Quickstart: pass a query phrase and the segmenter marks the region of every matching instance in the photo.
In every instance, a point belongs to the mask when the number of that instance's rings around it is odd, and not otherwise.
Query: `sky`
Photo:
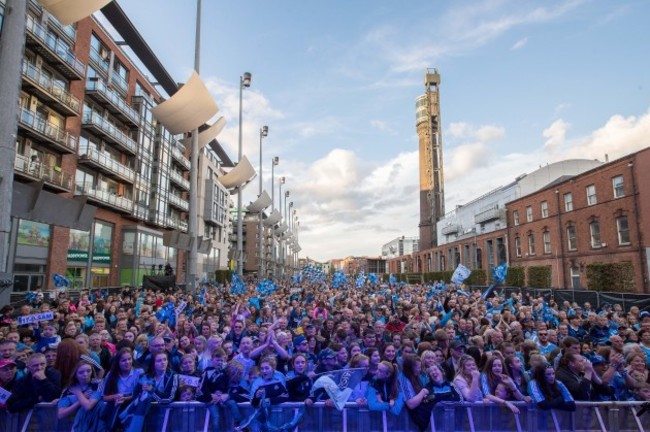
[[[382,245],[400,236],[417,237],[419,217],[418,142],[415,125],[415,99],[424,92],[425,69],[436,68],[441,76],[440,90],[446,210],[450,210],[545,164],[569,158],[614,159],[650,145],[650,5],[648,0],[615,1],[583,0],[553,1],[500,0],[470,1],[307,0],[202,0],[200,75],[210,90],[227,124],[218,139],[233,161],[237,161],[240,75],[252,72],[252,86],[243,92],[243,151],[259,172],[260,127],[268,124],[269,134],[263,141],[262,171],[264,187],[271,195],[271,159],[277,155],[281,162],[275,169],[275,204],[278,208],[278,176],[284,176],[299,222],[300,256],[322,261],[350,256],[380,256]],[[182,82],[188,78],[194,66],[196,7],[195,0],[121,0],[117,1],[175,80]],[[244,190],[244,204],[256,200],[258,180]]]

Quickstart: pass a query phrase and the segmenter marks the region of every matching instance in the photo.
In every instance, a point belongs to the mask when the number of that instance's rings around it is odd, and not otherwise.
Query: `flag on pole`
[[[470,275],[471,274],[471,270],[461,264],[459,264],[452,275],[451,282],[457,285],[461,285]]]

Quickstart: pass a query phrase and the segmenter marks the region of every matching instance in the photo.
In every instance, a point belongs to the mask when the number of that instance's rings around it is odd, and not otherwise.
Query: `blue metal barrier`
[[[533,432],[590,431],[606,432],[644,432],[650,430],[650,413],[636,417],[641,402],[576,402],[577,410],[573,413],[538,410],[533,404],[515,403],[521,412],[516,415],[506,408],[490,403],[439,403],[432,413],[431,432],[449,432],[461,430],[472,432],[494,431]],[[349,402],[343,411],[325,407],[323,403],[316,403],[307,410],[305,416],[297,428],[298,432],[321,431],[368,432],[396,432],[417,431],[405,408],[399,416],[380,412],[373,412]],[[177,402],[172,404],[154,406],[145,423],[145,432],[190,432],[213,431],[210,414],[205,405],[197,402]],[[62,432],[71,430],[72,424],[70,419],[57,420],[56,405],[43,403],[24,413],[10,414],[4,409],[0,409],[0,431],[35,432]],[[300,403],[286,403],[271,408],[271,423],[278,425],[290,421],[298,409],[305,406]],[[223,410],[219,430],[229,431],[235,428],[229,414]],[[238,405],[243,415],[248,416],[254,409],[247,403]]]

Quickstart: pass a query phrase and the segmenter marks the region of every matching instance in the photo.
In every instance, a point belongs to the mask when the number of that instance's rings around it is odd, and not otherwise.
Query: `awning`
[[[198,135],[198,149],[201,149],[217,137],[224,127],[226,123],[225,117],[220,117],[216,122]],[[192,137],[188,137],[181,140],[182,143],[188,147],[192,144]]]
[[[243,156],[241,161],[227,174],[218,178],[218,180],[222,185],[228,189],[237,188],[251,180],[256,175],[255,171],[246,156]]]
[[[187,82],[169,99],[153,108],[152,112],[158,121],[162,123],[169,132],[175,135],[189,132],[196,129],[203,124],[217,113],[219,109],[216,103],[198,74],[194,70],[191,76]]]
[[[248,211],[252,213],[258,213],[262,211],[271,205],[271,198],[265,190],[264,190],[260,196],[258,197],[256,201],[250,204],[247,208]]]
[[[277,209],[273,209],[271,213],[263,222],[264,226],[268,227],[273,226],[281,220],[281,215]]]
[[[279,236],[289,229],[288,228],[287,223],[283,222],[282,223],[279,227],[275,229],[274,234],[278,236]]]
[[[89,16],[96,11],[100,9],[110,2],[112,0],[40,0],[41,5],[57,19],[64,26],[72,24]]]

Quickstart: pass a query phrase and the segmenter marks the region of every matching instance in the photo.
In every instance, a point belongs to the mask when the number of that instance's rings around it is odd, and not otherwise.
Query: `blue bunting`
[[[38,297],[37,293],[33,292],[27,292],[26,295],[26,300],[31,304],[35,304],[37,301]]]
[[[358,288],[362,288],[364,285],[365,287],[366,277],[363,270],[361,271],[359,275],[356,280],[356,287]]]
[[[298,284],[302,283],[302,273],[301,273],[294,275],[292,278],[292,283],[294,284]]]
[[[156,312],[156,318],[162,323],[167,322],[169,327],[174,328],[176,319],[175,314],[175,306],[173,302],[169,302],[161,308]]]
[[[368,279],[369,281],[371,286],[376,286],[378,283],[378,279],[376,274],[375,273],[371,273],[368,275]]]
[[[269,279],[267,279],[257,284],[256,290],[263,296],[261,297],[265,297],[269,295],[277,290],[277,286]]]
[[[393,275],[395,274],[390,273],[389,278],[389,283],[390,285],[394,285],[398,283],[397,280],[397,278]]]
[[[255,307],[258,311],[259,310],[261,309],[260,298],[258,297],[251,297],[248,302],[248,305],[251,306]]]
[[[457,293],[467,297],[470,297],[471,294],[468,292],[464,290],[460,289],[459,290],[458,288]]]
[[[239,295],[243,295],[245,292],[245,287],[238,274],[237,273],[233,273],[232,275],[231,284],[230,290],[231,294]]]
[[[105,299],[108,297],[109,293],[108,289],[101,289],[100,292],[100,296]]]
[[[143,301],[143,297],[140,297],[137,301],[135,308],[135,314],[136,318],[139,317],[140,313],[140,311]]]
[[[334,288],[339,289],[337,288],[342,288],[348,283],[348,279],[346,275],[340,270],[339,270],[334,273],[332,280],[331,286]]]
[[[323,282],[326,280],[326,276],[321,268],[312,265],[308,265],[303,268],[301,273],[304,278],[313,283]]]
[[[54,273],[53,276],[52,274],[55,287],[59,288],[63,288],[67,287],[71,284],[70,283],[69,279],[64,276],[63,275]]]
[[[199,298],[199,302],[202,306],[206,306],[206,299],[205,299],[207,287],[205,286],[203,286],[200,292]]]
[[[506,262],[501,264],[493,268],[493,274],[494,280],[496,285],[503,283],[506,279],[508,267]]]

